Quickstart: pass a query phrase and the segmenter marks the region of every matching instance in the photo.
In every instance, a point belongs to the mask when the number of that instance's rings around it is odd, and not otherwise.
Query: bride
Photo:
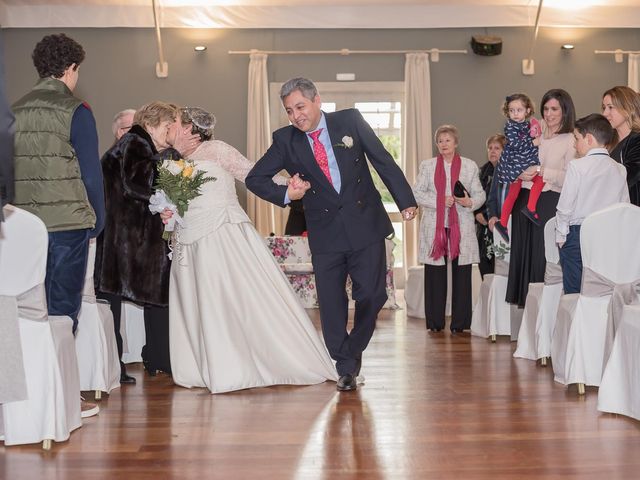
[[[202,185],[202,195],[191,201],[182,226],[177,226],[170,284],[169,304],[170,324],[170,352],[173,378],[176,384],[186,387],[207,387],[213,394],[249,388],[281,384],[308,385],[336,379],[336,371],[322,341],[263,240],[238,202],[235,187],[235,179],[243,182],[253,164],[234,148],[213,138],[215,116],[199,108],[183,108],[181,112],[182,128],[200,135],[202,142],[188,158],[196,162],[194,167],[217,179]],[[162,215],[165,220],[171,214],[166,211]],[[286,183],[286,178],[275,179]]]

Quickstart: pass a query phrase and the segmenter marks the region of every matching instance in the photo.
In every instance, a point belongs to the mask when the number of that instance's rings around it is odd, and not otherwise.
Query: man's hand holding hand
[[[297,173],[289,181],[287,191],[288,196],[290,200],[299,200],[303,198],[306,192],[306,191],[310,189],[310,183],[301,179]]]
[[[410,221],[414,219],[417,213],[417,207],[411,207],[404,209],[402,212],[403,219],[406,221]]]

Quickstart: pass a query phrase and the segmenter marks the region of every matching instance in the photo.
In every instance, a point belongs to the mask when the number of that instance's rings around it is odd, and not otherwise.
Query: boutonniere
[[[353,143],[353,138],[350,136],[346,135],[341,139],[343,143],[339,143],[333,146],[337,147],[349,148],[353,147],[354,141]]]

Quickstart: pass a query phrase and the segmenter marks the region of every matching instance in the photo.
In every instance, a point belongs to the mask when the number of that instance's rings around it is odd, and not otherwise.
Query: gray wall
[[[110,122],[115,112],[127,107],[135,107],[157,98],[185,105],[197,105],[214,112],[219,120],[215,136],[246,152],[247,71],[248,56],[228,55],[228,50],[248,50],[252,48],[280,50],[374,49],[389,50],[438,48],[443,49],[468,49],[471,36],[475,34],[500,35],[503,39],[503,54],[495,57],[482,57],[474,55],[441,55],[440,62],[431,64],[432,118],[434,128],[443,123],[454,123],[461,129],[461,153],[484,164],[484,138],[502,128],[503,121],[499,109],[505,95],[518,91],[527,92],[537,103],[548,88],[564,88],[572,94],[579,116],[599,110],[602,91],[612,86],[627,83],[627,62],[616,64],[612,55],[594,55],[594,49],[640,50],[640,31],[636,29],[541,29],[535,51],[536,75],[526,76],[521,75],[521,62],[528,52],[532,28],[401,30],[236,30],[170,29],[162,31],[166,58],[169,64],[169,78],[159,79],[154,75],[157,56],[154,31],[150,29],[69,29],[64,31],[85,46],[87,57],[80,70],[80,79],[76,93],[91,105],[97,120],[102,152],[111,144]],[[404,57],[400,55],[356,55],[352,56],[272,56],[268,61],[269,80],[281,82],[293,76],[302,75],[317,81],[335,81],[336,72],[353,72],[360,81],[402,81],[404,74]],[[45,34],[60,32],[40,29],[4,29],[6,73],[9,99],[14,101],[27,91],[37,79],[30,57],[33,47]],[[561,51],[560,45],[569,41],[577,46],[572,52]],[[192,46],[202,43],[208,46],[207,52],[195,53]]]

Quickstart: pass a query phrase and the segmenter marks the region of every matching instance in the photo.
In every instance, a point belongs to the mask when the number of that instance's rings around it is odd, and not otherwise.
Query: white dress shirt
[[[581,225],[585,217],[597,211],[616,203],[629,202],[629,193],[627,185],[625,167],[610,158],[605,148],[595,148],[590,150],[585,157],[576,159],[569,162],[560,197],[557,207],[556,224],[556,242],[561,243],[565,242],[571,225]]]

